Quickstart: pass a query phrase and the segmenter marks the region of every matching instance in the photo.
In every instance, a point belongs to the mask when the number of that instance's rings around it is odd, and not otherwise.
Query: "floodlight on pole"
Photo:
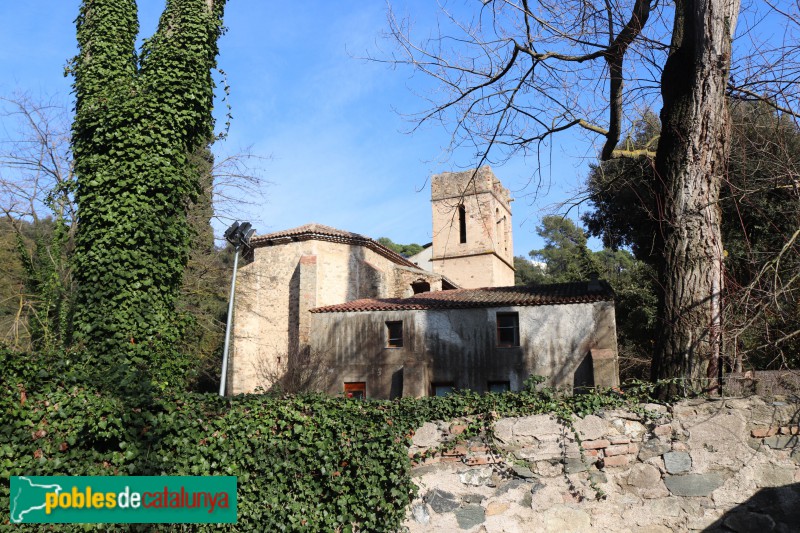
[[[224,345],[219,395],[224,396],[226,392],[228,358],[230,342],[230,335],[232,323],[236,279],[237,275],[239,253],[241,249],[249,247],[249,243],[255,231],[249,222],[241,222],[236,221],[225,231],[224,236],[227,241],[234,247],[235,253],[227,319],[226,331]]]

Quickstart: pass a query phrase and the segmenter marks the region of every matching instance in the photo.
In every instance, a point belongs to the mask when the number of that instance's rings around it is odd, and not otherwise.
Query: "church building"
[[[385,398],[433,395],[466,388],[479,391],[517,390],[531,373],[546,376],[553,385],[571,387],[618,385],[618,368],[613,292],[608,284],[599,280],[534,287],[514,286],[511,196],[488,166],[476,170],[435,175],[431,180],[432,244],[413,257],[405,258],[368,237],[314,223],[253,238],[247,265],[240,267],[235,304],[233,346],[227,390],[236,395],[279,387],[283,390],[312,389],[358,397]]]

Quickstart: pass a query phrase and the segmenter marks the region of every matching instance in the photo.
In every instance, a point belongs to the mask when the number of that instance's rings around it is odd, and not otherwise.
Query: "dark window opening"
[[[414,294],[417,294],[426,292],[430,292],[431,288],[430,283],[423,281],[419,281],[411,284]]]
[[[497,313],[497,345],[500,347],[514,347],[519,346],[519,326],[518,313]]]
[[[459,225],[460,239],[460,243],[467,243],[466,220],[466,213],[465,206],[462,204],[458,206]]]
[[[366,382],[345,382],[344,387],[345,397],[347,398],[358,399],[362,400],[366,398]]]
[[[396,348],[403,347],[403,325],[402,321],[386,321],[387,333],[387,347]]]
[[[489,381],[488,384],[488,391],[495,393],[502,393],[510,391],[510,381]]]
[[[455,389],[454,385],[451,381],[447,383],[432,383],[431,387],[433,396],[446,396],[453,393]]]

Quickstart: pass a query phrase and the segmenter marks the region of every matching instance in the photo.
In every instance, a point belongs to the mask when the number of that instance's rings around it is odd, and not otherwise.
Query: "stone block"
[[[424,525],[428,524],[430,520],[430,516],[425,505],[423,504],[416,504],[412,506],[411,511],[412,519],[416,522]]]
[[[763,438],[772,436],[776,434],[779,428],[771,427],[758,427],[751,430],[751,436],[755,438]]]
[[[485,486],[491,483],[493,471],[491,467],[486,467],[482,468],[472,468],[458,473],[461,482],[466,485],[473,486]]]
[[[764,444],[774,449],[794,448],[800,444],[800,440],[798,440],[798,436],[794,435],[778,435],[770,437],[764,439]]]
[[[619,455],[627,454],[630,452],[628,444],[623,444],[619,445],[612,445],[604,449],[604,453],[606,457],[611,457]]]
[[[541,476],[548,477],[553,477],[561,475],[563,471],[561,463],[557,460],[552,460],[546,461],[537,461],[535,464],[535,473]]]
[[[690,455],[685,452],[670,451],[664,454],[663,457],[666,471],[670,474],[679,474],[688,473],[691,469],[692,463]]]
[[[526,482],[520,479],[513,479],[501,484],[495,492],[495,496],[501,496],[521,486],[526,485]]]
[[[728,528],[738,533],[761,532],[761,531],[768,532],[773,530],[776,524],[774,520],[766,514],[745,511],[743,512],[734,512],[725,518],[723,524]]]
[[[548,415],[533,415],[527,417],[519,418],[513,426],[513,436],[534,437],[541,441],[543,436],[548,435],[561,435],[562,428],[555,418]]]
[[[692,468],[697,472],[706,472],[724,469],[735,471],[752,459],[753,452],[749,445],[751,441],[749,434],[749,423],[744,412],[718,408],[709,415],[705,414],[694,420],[684,422],[689,434],[687,442],[692,461]]]
[[[522,465],[512,465],[511,468],[512,471],[515,475],[524,479],[533,478],[537,476],[527,467]]]
[[[513,418],[503,418],[495,422],[493,429],[494,438],[502,443],[509,444],[513,439],[513,427],[517,419]]]
[[[617,467],[624,466],[630,463],[632,458],[630,455],[619,455],[611,457],[606,457],[604,460],[604,467]]]
[[[577,419],[574,423],[574,427],[583,441],[601,439],[601,438],[608,433],[610,427],[607,421],[595,415],[589,415],[581,419]]]
[[[440,489],[434,489],[423,495],[423,501],[428,504],[433,511],[437,513],[446,513],[454,510],[460,506],[460,502],[456,498],[454,494]]]
[[[661,474],[659,470],[651,465],[639,463],[632,466],[626,480],[630,490],[643,498],[651,499],[665,497],[669,496],[669,493],[661,479]]]
[[[709,495],[723,484],[724,480],[722,476],[716,473],[709,473],[707,474],[692,474],[668,476],[664,478],[664,483],[671,493],[677,496],[700,497]]]
[[[669,423],[664,425],[660,425],[655,427],[653,431],[655,435],[660,436],[671,436],[673,428]]]
[[[581,446],[586,450],[592,450],[596,449],[605,448],[611,445],[611,441],[604,439],[599,440],[586,440],[581,443]]]
[[[462,499],[463,502],[469,504],[480,504],[485,499],[483,495],[475,493],[471,493],[463,496]]]
[[[570,474],[587,471],[594,461],[589,462],[589,459],[585,462],[579,457],[575,458],[567,458],[564,465],[564,469],[567,474]]]
[[[672,451],[681,452],[688,452],[688,447],[684,442],[676,441],[672,443]]]
[[[643,462],[644,462],[654,457],[658,457],[672,449],[670,445],[662,442],[658,439],[651,439],[643,444],[638,454],[638,459]]]
[[[614,436],[609,439],[611,444],[614,445],[625,444],[629,444],[631,441],[630,437],[624,436]]]
[[[491,502],[486,506],[486,510],[485,512],[486,516],[492,516],[501,514],[505,512],[509,508],[509,504],[501,502]]]
[[[464,530],[467,530],[477,526],[485,521],[485,510],[479,505],[468,505],[455,511],[455,516],[459,527]]]
[[[632,420],[625,420],[623,427],[623,433],[629,437],[634,440],[640,440],[647,431],[646,427],[639,422]]]
[[[421,448],[432,447],[437,445],[441,436],[436,425],[430,422],[426,422],[419,428],[415,432],[412,438],[412,444]]]

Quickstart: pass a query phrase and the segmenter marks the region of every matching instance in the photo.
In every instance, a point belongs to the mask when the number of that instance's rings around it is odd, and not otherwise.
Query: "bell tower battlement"
[[[510,286],[514,284],[513,252],[510,194],[487,165],[478,169],[455,173],[447,172],[433,176],[431,180],[431,198],[433,215],[432,270],[447,277],[464,288]]]

